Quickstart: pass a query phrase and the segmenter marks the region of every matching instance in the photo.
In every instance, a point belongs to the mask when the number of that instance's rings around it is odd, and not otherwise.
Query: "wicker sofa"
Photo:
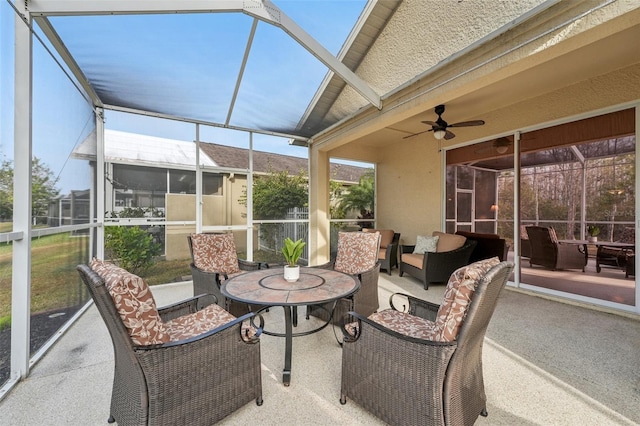
[[[160,309],[156,308],[152,293],[143,280],[114,265],[95,259],[90,265],[78,265],[77,269],[109,331],[114,349],[115,368],[111,397],[109,423],[116,421],[121,425],[151,425],[174,424],[207,425],[215,423],[252,400],[262,406],[261,363],[259,337],[262,330],[262,318],[252,313],[236,318],[215,304],[215,297],[210,295],[192,298]],[[258,328],[248,324],[251,318]]]
[[[471,254],[476,246],[477,242],[473,240],[468,240],[463,236],[443,233],[436,231],[431,234],[438,237],[436,252],[416,253],[416,245],[400,245],[400,259],[399,274],[401,277],[406,273],[416,278],[422,282],[426,291],[431,283],[443,283],[447,282],[452,272],[459,268],[468,264]]]
[[[460,230],[455,233],[461,235],[467,238],[467,240],[474,240],[477,244],[470,256],[469,263],[472,263],[477,261],[494,257],[498,257],[502,261],[507,260],[509,246],[506,241],[497,234],[481,233],[462,231]]]

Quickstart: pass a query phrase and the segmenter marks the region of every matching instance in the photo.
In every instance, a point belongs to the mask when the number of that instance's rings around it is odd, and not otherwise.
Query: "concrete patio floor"
[[[640,321],[634,318],[562,303],[508,288],[503,292],[488,331],[484,347],[484,373],[489,416],[478,418],[477,425],[640,425]],[[18,384],[0,404],[0,425],[107,425],[113,370],[113,351],[107,331],[95,307],[91,306],[32,370],[29,378]],[[264,335],[261,339],[264,405],[249,403],[222,421],[226,425],[262,424],[329,425],[371,425],[383,423],[350,401],[344,406],[339,403],[341,350],[330,327],[317,333],[294,339],[291,387],[283,387],[281,373],[284,360],[284,342],[282,338]],[[381,273],[379,283],[381,308],[388,306],[388,297],[392,292],[403,291],[439,304],[445,285],[433,285],[425,292],[417,281],[407,277],[399,278],[395,269],[392,276]],[[191,282],[183,282],[151,287],[160,306],[191,296]],[[282,325],[282,309],[273,308],[265,316],[267,325],[276,329]],[[301,313],[299,328],[310,326]]]

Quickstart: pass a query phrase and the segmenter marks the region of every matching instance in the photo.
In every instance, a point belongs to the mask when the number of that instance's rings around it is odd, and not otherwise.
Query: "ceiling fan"
[[[449,140],[455,137],[455,134],[448,130],[448,128],[457,127],[464,127],[484,125],[486,123],[482,120],[475,120],[455,123],[453,124],[448,124],[441,116],[445,110],[445,105],[437,105],[434,110],[438,117],[437,121],[422,121],[422,123],[432,126],[432,128],[428,130],[410,135],[403,138],[404,139],[420,134],[431,131],[433,131],[435,139],[442,139]]]

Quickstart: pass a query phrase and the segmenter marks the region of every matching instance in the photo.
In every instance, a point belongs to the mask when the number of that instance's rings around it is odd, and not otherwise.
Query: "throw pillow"
[[[416,245],[414,249],[413,254],[423,254],[427,252],[436,252],[436,250],[439,238],[438,236],[422,236],[418,235]]]

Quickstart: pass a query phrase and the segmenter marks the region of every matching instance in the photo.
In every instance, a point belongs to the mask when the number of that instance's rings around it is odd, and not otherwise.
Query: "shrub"
[[[108,258],[121,267],[132,273],[139,275],[143,275],[152,264],[154,257],[160,255],[163,247],[153,241],[153,236],[148,233],[137,226],[128,227],[126,226],[117,227],[111,226],[105,228],[105,247]]]

